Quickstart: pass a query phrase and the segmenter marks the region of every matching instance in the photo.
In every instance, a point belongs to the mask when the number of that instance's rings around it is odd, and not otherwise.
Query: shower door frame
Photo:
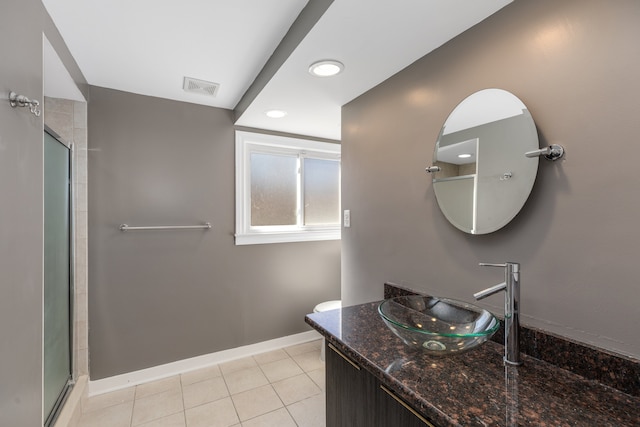
[[[75,337],[74,331],[75,307],[75,196],[74,187],[75,183],[74,164],[74,143],[66,142],[52,129],[45,124],[43,134],[43,145],[45,142],[44,137],[45,132],[59,143],[68,149],[68,156],[69,166],[68,175],[69,185],[68,189],[69,193],[68,217],[69,225],[69,234],[68,238],[69,250],[69,310],[68,317],[69,323],[68,327],[69,339],[69,375],[67,380],[53,406],[50,413],[45,413],[44,401],[45,389],[44,378],[45,350],[44,345],[45,341],[44,320],[44,270],[43,274],[43,339],[42,358],[43,362],[42,389],[42,419],[43,426],[48,427],[54,425],[76,380],[75,369],[74,345]],[[43,233],[44,231],[44,194],[43,192]],[[44,178],[44,144],[43,146],[43,180]],[[43,253],[44,251],[44,239],[43,241]]]

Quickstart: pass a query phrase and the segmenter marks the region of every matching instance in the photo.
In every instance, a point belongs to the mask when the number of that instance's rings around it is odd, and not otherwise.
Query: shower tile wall
[[[73,340],[74,377],[88,374],[88,331],[87,284],[88,270],[87,243],[88,239],[87,208],[87,110],[86,103],[62,99],[45,97],[44,108],[44,116],[45,124],[57,133],[65,141],[74,143],[74,152],[73,163],[75,175],[73,185],[75,208],[74,212],[75,222],[75,268],[74,272],[75,288],[74,292],[73,323],[74,336]]]

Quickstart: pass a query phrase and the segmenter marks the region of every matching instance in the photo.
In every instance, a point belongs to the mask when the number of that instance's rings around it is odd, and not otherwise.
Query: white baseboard
[[[88,395],[93,396],[157,380],[192,371],[245,357],[315,340],[322,337],[319,333],[313,330],[305,332],[258,343],[199,356],[149,368],[89,382],[88,387]]]

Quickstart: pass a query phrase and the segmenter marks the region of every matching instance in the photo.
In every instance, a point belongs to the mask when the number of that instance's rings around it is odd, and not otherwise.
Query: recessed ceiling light
[[[336,75],[343,71],[344,66],[341,62],[333,60],[324,60],[313,63],[309,68],[309,73],[315,76],[320,77],[327,77]]]
[[[472,154],[461,154],[457,156],[460,158],[468,158],[472,157]]]
[[[266,115],[271,118],[282,118],[286,116],[287,114],[287,112],[282,110],[268,110],[270,111],[266,111],[265,114]]]

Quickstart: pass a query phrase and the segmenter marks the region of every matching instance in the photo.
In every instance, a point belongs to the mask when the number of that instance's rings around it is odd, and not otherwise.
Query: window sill
[[[235,245],[248,245],[261,244],[282,243],[299,242],[333,240],[341,240],[341,230],[339,229],[312,231],[273,232],[260,232],[237,234],[235,236]]]

